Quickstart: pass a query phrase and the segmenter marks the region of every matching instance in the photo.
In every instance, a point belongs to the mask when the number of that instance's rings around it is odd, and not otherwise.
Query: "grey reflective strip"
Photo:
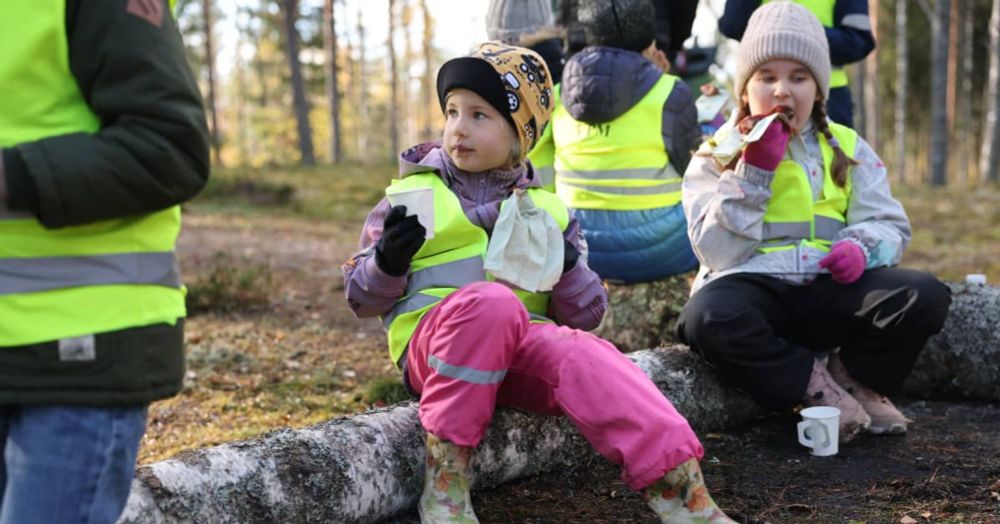
[[[480,255],[468,258],[432,266],[410,273],[405,295],[412,295],[422,290],[437,288],[458,288],[473,282],[485,280],[486,276],[483,268],[484,260]]]
[[[634,187],[602,186],[572,183],[560,178],[559,184],[574,188],[601,193],[621,195],[648,195],[669,194],[681,191],[681,182],[662,184],[654,186]]]
[[[807,222],[765,222],[763,228],[763,234],[762,236],[765,241],[770,240],[776,240],[788,238],[795,239],[810,238],[810,224]]]
[[[554,184],[555,180],[555,170],[553,166],[548,166],[546,167],[536,167],[535,171],[537,174],[540,181],[543,186],[549,186]]]
[[[868,15],[854,13],[856,14],[849,14],[843,17],[841,21],[841,26],[863,31],[871,31],[872,29],[871,21]]]
[[[0,259],[0,295],[41,291],[89,285],[138,284],[159,285],[178,288],[182,285],[174,253],[170,252],[152,253],[142,253],[36,258],[14,258]]]
[[[396,303],[392,310],[387,315],[383,317],[383,327],[387,330],[394,319],[402,314],[418,310],[422,308],[436,303],[442,299],[439,297],[419,293],[408,297]]]
[[[672,166],[668,165],[662,168],[643,168],[608,170],[569,170],[559,171],[560,177],[564,177],[591,180],[628,179],[655,180],[676,181],[673,179],[680,179]]]
[[[843,222],[836,219],[817,215],[815,218],[815,238],[827,240],[833,240],[838,232],[847,225]]]
[[[495,371],[484,371],[471,368],[451,365],[446,363],[433,355],[428,355],[428,365],[433,368],[441,375],[471,383],[483,385],[487,385],[500,383],[505,377],[507,370]]]
[[[763,243],[758,247],[763,248],[769,248],[785,246],[791,246],[795,245],[799,243],[800,239],[785,239],[783,240],[764,240]]]

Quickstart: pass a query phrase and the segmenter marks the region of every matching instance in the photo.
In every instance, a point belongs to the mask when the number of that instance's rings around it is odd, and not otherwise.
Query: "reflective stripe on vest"
[[[183,290],[177,275],[173,252],[180,225],[180,210],[177,206],[157,212],[56,229],[46,229],[31,215],[0,208],[0,347],[18,346],[162,323],[173,324],[185,314]],[[100,128],[100,121],[87,104],[70,69],[66,25],[65,0],[36,0],[29,2],[0,2],[0,18],[20,22],[8,25],[0,35],[3,57],[0,61],[0,85],[7,87],[0,99],[0,148],[13,148],[49,137],[79,133],[95,134]]]
[[[834,156],[834,152],[823,135],[818,135],[824,164],[824,186],[819,200],[814,200],[812,189],[806,171],[793,160],[783,160],[779,165],[771,185],[772,195],[764,216],[762,243],[758,251],[765,253],[790,249],[799,244],[824,251],[828,251],[838,232],[846,226],[846,213],[851,190],[851,180],[849,175],[845,187],[841,188],[833,181],[831,168]],[[828,126],[846,154],[853,159],[857,141],[857,134],[847,127],[832,123]]]
[[[791,0],[795,3],[803,6],[810,10],[817,18],[823,27],[828,28],[834,28],[834,11],[837,0]],[[831,89],[848,85],[848,77],[846,72],[843,67],[833,66],[831,70],[830,85]],[[776,0],[766,0],[762,3],[768,3]]]
[[[680,202],[680,176],[670,164],[662,137],[663,107],[677,79],[669,75],[663,75],[635,106],[610,122],[591,125],[573,118],[562,104],[556,106],[552,119],[553,135],[555,148],[556,191],[569,207],[582,209],[637,210],[672,206]]]
[[[493,279],[482,270],[488,243],[486,232],[473,224],[466,216],[457,197],[435,173],[423,173],[408,176],[390,186],[395,191],[430,187],[433,191],[435,229],[433,238],[426,240],[412,261],[405,294],[382,319],[387,332],[391,358],[397,365],[421,319],[432,307],[456,290],[471,283]],[[527,190],[535,205],[550,214],[562,230],[568,227],[569,217],[567,209],[554,194],[535,188]],[[535,321],[544,321],[548,306],[548,293],[531,293],[521,290],[513,290]]]
[[[554,162],[555,148],[553,140],[553,126],[551,120],[545,127],[537,143],[527,156],[533,166],[536,175],[539,179],[544,189],[551,192],[555,192],[555,173]],[[553,89],[553,108],[558,107],[561,103],[560,98],[561,88],[561,84],[556,84]]]

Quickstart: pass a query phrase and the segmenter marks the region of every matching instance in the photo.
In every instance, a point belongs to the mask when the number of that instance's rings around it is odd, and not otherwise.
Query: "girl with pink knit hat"
[[[683,178],[682,195],[692,245],[701,265],[691,296],[679,319],[678,332],[682,340],[766,408],[788,409],[800,404],[839,407],[842,443],[865,431],[876,434],[904,434],[910,422],[885,396],[898,390],[928,338],[942,328],[950,303],[950,290],[928,273],[896,267],[910,239],[910,225],[901,204],[892,197],[884,164],[868,144],[851,129],[828,121],[825,105],[829,92],[831,65],[823,26],[807,8],[788,2],[767,3],[754,12],[738,49],[734,93],[738,93],[738,108],[733,117],[694,157]],[[740,137],[759,122],[758,140]],[[769,125],[761,118],[779,112]]]
[[[484,436],[497,406],[510,406],[542,414],[567,416],[599,453],[622,466],[623,482],[638,490],[664,523],[731,523],[707,493],[698,462],[705,452],[688,423],[635,364],[609,343],[585,331],[597,327],[608,301],[599,277],[587,266],[586,245],[575,217],[555,195],[544,190],[525,157],[548,122],[552,106],[552,82],[542,57],[525,48],[487,42],[470,56],[448,61],[438,73],[437,91],[445,122],[442,142],[417,145],[401,154],[400,177],[366,219],[358,253],[343,266],[347,300],[358,317],[380,316],[388,334],[390,354],[410,392],[419,398],[419,421],[427,433],[423,491],[418,504],[422,522],[477,522],[470,500],[470,470],[475,448]],[[433,223],[389,202],[402,191],[430,193],[433,199]]]

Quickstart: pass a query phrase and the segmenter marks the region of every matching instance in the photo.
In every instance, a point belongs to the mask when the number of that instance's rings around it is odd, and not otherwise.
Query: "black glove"
[[[564,240],[564,264],[562,272],[565,273],[573,268],[576,264],[580,255],[579,251],[577,249],[572,243],[565,239]]]
[[[404,276],[409,269],[411,260],[423,244],[425,240],[426,229],[419,222],[417,216],[406,216],[406,206],[394,206],[386,216],[383,225],[383,233],[376,245],[375,259],[378,267],[384,272],[393,276]]]

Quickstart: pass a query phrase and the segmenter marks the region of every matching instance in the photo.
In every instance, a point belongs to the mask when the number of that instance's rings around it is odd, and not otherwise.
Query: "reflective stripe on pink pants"
[[[541,414],[566,415],[597,451],[623,468],[622,480],[634,489],[642,489],[662,477],[668,471],[692,457],[701,458],[704,450],[687,422],[640,369],[611,344],[587,332],[549,324],[530,323],[526,309],[510,289],[501,284],[482,282],[469,285],[447,297],[423,318],[410,343],[406,359],[409,384],[420,396],[419,417],[425,430],[461,446],[475,447],[485,434],[496,405],[515,407]]]

